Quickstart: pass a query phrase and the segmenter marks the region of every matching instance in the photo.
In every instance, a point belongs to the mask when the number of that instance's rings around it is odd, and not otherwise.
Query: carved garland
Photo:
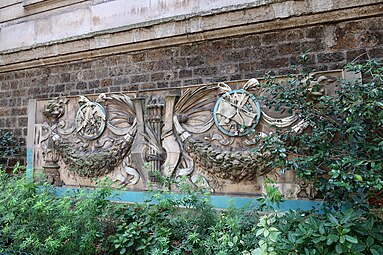
[[[127,154],[130,148],[131,143],[121,139],[122,140],[113,141],[113,146],[92,151],[77,146],[73,146],[73,142],[66,139],[55,140],[55,145],[57,149],[60,153],[64,162],[65,162],[68,167],[68,170],[82,177],[90,178],[95,177],[102,176],[107,174],[113,170],[120,164],[122,160]]]
[[[267,174],[271,169],[266,166],[267,162],[272,158],[271,154],[263,154],[249,150],[241,151],[236,151],[224,150],[214,146],[211,144],[189,136],[184,143],[186,152],[198,163],[204,167],[208,173],[218,178],[230,180],[235,183],[238,183],[244,181],[253,181],[258,177]]]

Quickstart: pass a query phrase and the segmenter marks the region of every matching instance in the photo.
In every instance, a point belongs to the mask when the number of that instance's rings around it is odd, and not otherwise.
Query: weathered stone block
[[[322,53],[317,55],[318,62],[323,63],[340,62],[345,61],[345,56],[343,52],[335,52],[333,53]]]

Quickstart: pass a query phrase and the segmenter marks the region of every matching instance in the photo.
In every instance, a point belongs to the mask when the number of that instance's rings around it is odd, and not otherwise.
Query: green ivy
[[[3,158],[8,157],[14,155],[17,150],[17,147],[15,138],[12,132],[10,131],[8,131],[0,130],[0,158]]]
[[[288,82],[280,83],[271,77],[266,77],[266,81],[260,87],[271,96],[263,98],[267,106],[278,111],[287,111],[291,114],[297,114],[308,126],[305,132],[297,133],[293,130],[279,129],[264,139],[263,149],[272,153],[276,158],[268,164],[272,167],[294,171],[299,177],[315,183],[319,193],[329,204],[338,208],[350,203],[354,206],[368,206],[367,201],[381,192],[383,188],[383,95],[383,67],[381,62],[377,60],[371,60],[366,63],[355,65],[351,64],[346,67],[349,71],[361,73],[365,80],[346,81],[341,79],[334,95],[318,95],[313,97],[313,91],[320,89],[312,86],[316,78],[309,75],[308,70],[304,68],[305,72],[299,75],[291,75]]]

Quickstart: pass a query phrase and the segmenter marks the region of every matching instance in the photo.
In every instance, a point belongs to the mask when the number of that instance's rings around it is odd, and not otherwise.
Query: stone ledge
[[[60,43],[64,41],[76,40],[80,37],[91,37],[118,31],[125,31],[140,27],[144,28],[159,24],[177,20],[183,20],[192,18],[196,19],[200,18],[201,24],[205,30],[213,21],[216,29],[248,23],[260,22],[280,18],[303,15],[309,13],[316,13],[381,3],[381,0],[280,0],[226,0],[222,1],[206,0],[185,1],[181,0],[171,0],[164,2],[160,0],[131,1],[126,5],[123,0],[106,1],[74,0],[59,1],[53,0],[38,1],[24,9],[21,0],[13,0],[16,4],[3,10],[0,19],[2,27],[0,34],[0,47],[4,53],[23,50],[45,44]],[[241,10],[250,12],[241,21],[237,18],[235,12]],[[210,20],[207,16],[222,16],[224,13],[224,18]],[[199,29],[198,20],[192,29]],[[177,25],[174,30],[180,30]]]

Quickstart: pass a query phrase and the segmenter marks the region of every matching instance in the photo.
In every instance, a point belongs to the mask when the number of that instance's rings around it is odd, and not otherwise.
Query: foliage
[[[258,204],[256,210],[261,211],[266,211],[266,212],[274,210],[277,206],[277,209],[282,201],[283,195],[279,190],[277,186],[275,186],[276,182],[270,178],[266,178],[264,181],[264,186],[266,194],[258,199]]]
[[[268,106],[278,111],[287,111],[300,117],[308,127],[304,132],[298,133],[293,130],[279,129],[264,139],[264,149],[270,151],[276,158],[270,162],[271,167],[295,171],[299,177],[314,182],[321,196],[335,208],[341,208],[346,203],[363,206],[367,205],[368,198],[382,191],[383,187],[383,173],[382,168],[383,160],[383,67],[380,61],[371,60],[364,64],[348,65],[347,69],[354,72],[360,72],[368,79],[351,81],[341,80],[333,96],[320,93],[321,87],[316,83],[317,77],[309,75],[307,69],[303,67],[304,75],[293,75],[288,82],[280,83],[269,76],[261,88],[271,96],[263,99]],[[307,56],[303,56],[303,61],[308,61]]]
[[[383,223],[372,215],[362,211],[333,212],[328,214],[322,214],[311,212],[279,212],[274,210],[271,203],[280,201],[280,194],[271,181],[267,181],[267,192],[270,197],[264,197],[260,200],[259,207],[238,209],[232,206],[223,211],[214,209],[205,190],[186,184],[182,180],[171,184],[180,187],[184,194],[173,194],[163,190],[153,194],[152,198],[143,204],[114,204],[105,199],[110,193],[109,188],[99,188],[92,192],[86,191],[76,192],[57,197],[50,186],[40,186],[20,176],[10,176],[0,172],[0,195],[2,202],[0,206],[0,251],[23,251],[36,255],[60,254],[64,255],[83,254],[91,255],[112,254],[160,254],[179,255],[183,254],[232,255],[247,255],[338,254],[382,254],[383,230]],[[259,214],[261,209],[265,209],[267,213]]]
[[[120,254],[168,254],[168,248],[171,234],[167,217],[170,212],[167,208],[146,204],[136,204],[132,206],[122,206],[116,213],[118,217],[115,219],[118,221],[116,233],[108,238],[113,245],[110,250],[116,250]]]
[[[41,254],[47,255],[54,254],[96,254],[102,241],[105,225],[102,220],[104,214],[108,212],[109,203],[105,199],[109,193],[108,189],[97,189],[93,192],[82,191],[66,196],[59,197],[55,195],[52,187],[46,185],[40,186],[20,176],[10,176],[0,171],[0,199],[2,202],[0,205],[0,247],[4,250],[26,251],[36,255]]]
[[[0,130],[0,158],[8,157],[9,156],[13,155],[16,151],[17,148],[15,139],[12,132]]]
[[[116,251],[120,254],[184,254],[200,248],[200,238],[208,235],[209,229],[216,221],[217,216],[204,189],[196,189],[183,179],[179,180],[174,180],[157,176],[164,186],[171,186],[176,187],[182,191],[183,195],[169,193],[166,189],[155,192],[150,200],[145,204],[125,205],[115,214],[118,227],[116,233],[109,237],[109,241],[113,244],[112,251]]]
[[[304,212],[277,212],[263,216],[257,225],[257,230],[256,235],[262,237],[257,246],[257,248],[245,254],[258,255],[298,255],[302,254],[309,255],[316,255],[314,254],[327,255],[346,254],[350,255],[373,254],[371,255],[383,254],[383,248],[382,244],[383,240],[382,222],[377,220],[374,216],[363,211],[348,210],[343,212],[336,212],[325,214],[315,214]]]

